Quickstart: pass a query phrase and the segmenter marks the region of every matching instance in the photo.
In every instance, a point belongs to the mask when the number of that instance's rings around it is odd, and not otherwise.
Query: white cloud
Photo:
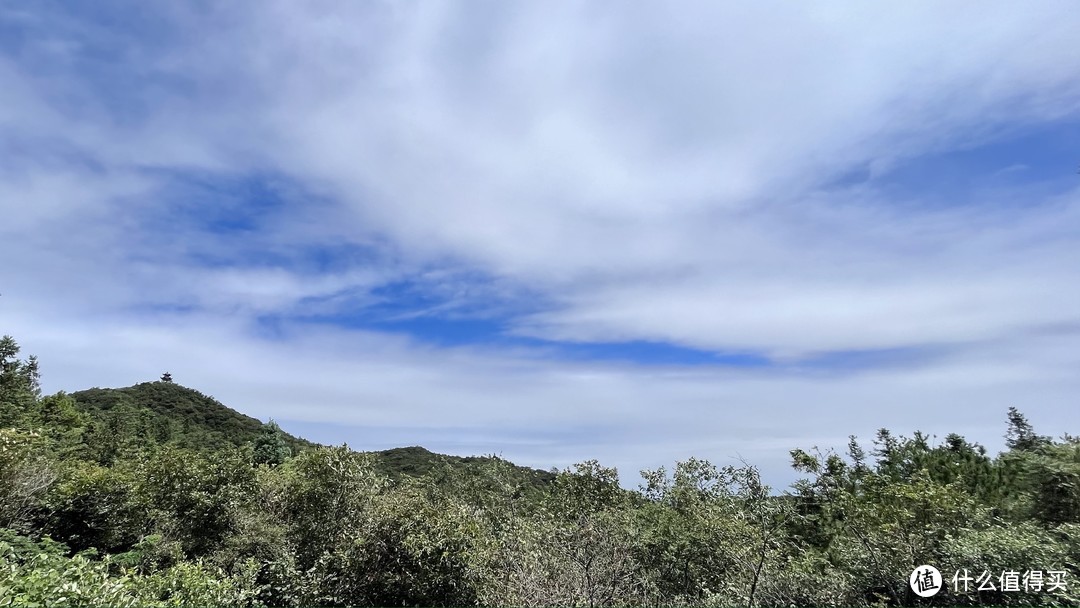
[[[981,216],[879,215],[844,206],[843,194],[815,191],[839,174],[865,163],[881,171],[906,157],[975,143],[1003,130],[1060,117],[1077,109],[1076,60],[1066,58],[1072,23],[1066,5],[1047,5],[1031,13],[1000,4],[978,12],[934,5],[903,6],[888,14],[841,10],[726,7],[651,14],[596,8],[507,15],[502,10],[478,22],[446,10],[395,13],[385,31],[355,37],[350,14],[337,20],[289,14],[296,55],[253,76],[290,85],[271,99],[270,127],[289,144],[275,150],[280,165],[329,185],[356,211],[358,229],[376,227],[421,256],[456,256],[503,276],[548,290],[565,307],[550,314],[564,338],[643,337],[716,348],[743,347],[782,353],[976,339],[1015,323],[1057,321],[1074,296],[1059,305],[1046,293],[1077,277],[1064,267],[1051,277],[997,276],[1001,245],[1017,218],[1005,217],[987,229],[1005,234],[960,263],[948,260]],[[264,35],[272,28],[258,24],[246,33],[263,56],[284,52]],[[1076,250],[1075,238],[1054,252],[1041,251],[1032,263]],[[1037,204],[1021,225],[1045,219]],[[912,241],[932,248],[929,252],[903,250]]]

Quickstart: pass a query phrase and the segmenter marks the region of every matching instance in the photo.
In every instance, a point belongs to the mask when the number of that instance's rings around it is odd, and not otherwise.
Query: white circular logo
[[[923,598],[935,596],[941,589],[943,581],[941,574],[934,566],[928,565],[920,565],[911,574],[909,578],[909,583],[910,587],[915,594]]]

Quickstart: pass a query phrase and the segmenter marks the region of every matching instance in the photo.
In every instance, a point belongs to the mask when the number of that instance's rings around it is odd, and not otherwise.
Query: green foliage
[[[280,465],[292,455],[292,451],[289,447],[284,434],[275,421],[271,420],[261,428],[259,434],[254,441],[253,460],[259,464],[265,464],[273,466]]]
[[[109,553],[127,552],[150,528],[149,506],[138,496],[139,478],[136,463],[125,463],[111,468],[88,462],[72,461],[64,466],[48,497],[50,514],[43,526],[45,531],[55,538],[61,539],[76,551],[94,548]]]
[[[48,537],[35,539],[19,534],[10,528],[0,528],[0,543],[5,543],[9,558],[22,561],[42,553],[58,557],[67,555],[70,551],[67,546]]]
[[[28,408],[22,424],[38,430],[52,443],[52,450],[61,458],[80,458],[88,455],[84,436],[90,424],[90,418],[79,410],[74,400],[65,393],[61,392],[38,400]]]
[[[92,419],[101,421],[96,430],[94,442],[99,442],[104,455],[101,461],[106,462],[133,446],[169,443],[192,449],[220,449],[231,446],[242,446],[256,441],[262,432],[264,426],[260,421],[230,409],[211,397],[173,382],[159,381],[138,384],[127,388],[111,389],[94,388],[70,394],[80,409],[88,414]],[[282,437],[293,453],[309,447],[310,443],[283,433]]]
[[[19,529],[26,529],[45,506],[45,497],[56,478],[55,468],[48,457],[46,439],[34,431],[0,428],[0,527]]]
[[[82,556],[69,558],[46,551],[29,555],[16,553],[12,546],[0,540],[0,606],[39,607],[113,607],[120,608],[146,605],[140,601],[127,577],[110,577],[108,563],[94,561]]]
[[[0,428],[16,425],[36,400],[40,393],[38,361],[32,356],[25,360],[16,358],[21,349],[11,336],[0,337]]]
[[[363,518],[343,531],[336,546],[318,559],[312,570],[317,591],[313,600],[316,604],[455,606],[476,604],[478,581],[471,566],[480,528],[468,508],[445,496],[433,500],[414,481],[404,486],[382,493],[372,499]]]
[[[196,561],[179,563],[171,567],[140,578],[137,582],[139,599],[136,605],[151,607],[192,606],[221,606],[240,607],[261,605],[257,599],[259,590],[255,581],[256,565],[251,563],[242,564],[237,573],[231,575],[219,568]]]
[[[478,479],[484,478],[486,469],[491,465],[507,465],[504,472],[520,481],[521,491],[532,494],[534,490],[543,491],[551,484],[555,477],[555,473],[515,465],[495,456],[471,456],[465,457],[437,454],[418,446],[414,446],[374,452],[374,465],[379,472],[392,480],[398,480],[408,477],[430,476],[434,479],[451,474],[459,473]]]
[[[572,521],[612,508],[617,508],[623,505],[628,495],[619,485],[618,473],[616,469],[603,466],[594,459],[575,465],[574,470],[565,470],[557,474],[549,494],[549,509]]]
[[[772,495],[768,487],[763,485],[756,469],[750,466],[719,468],[707,461],[691,459],[677,464],[673,476],[669,478],[664,470],[644,471],[643,495],[651,501],[642,511],[648,522],[641,560],[659,575],[657,591],[662,597],[677,597],[688,603],[718,603],[724,598],[736,598],[740,604],[751,606],[762,602],[787,604],[790,593],[779,586],[785,558],[791,556],[794,548],[785,528],[794,511],[791,501]]]
[[[1048,446],[1052,443],[1050,437],[1037,435],[1033,427],[1024,415],[1016,407],[1009,407],[1008,416],[1009,423],[1006,435],[1006,445],[1010,450],[1019,451],[1035,451]]]
[[[1062,535],[1033,523],[1025,521],[1006,526],[998,525],[977,529],[961,529],[947,535],[940,560],[942,573],[968,569],[970,576],[977,577],[984,572],[993,572],[996,586],[1000,587],[997,577],[1003,572],[1014,571],[1021,577],[1026,569],[1038,569],[1072,563],[1068,554],[1069,544],[1061,542]],[[1026,591],[1022,586],[1018,591],[978,591],[978,584],[970,583],[971,593],[952,593],[948,589],[944,598],[957,605],[1016,605],[1039,606],[1052,602],[1068,605],[1077,605],[1080,601],[1074,585],[1071,593]]]
[[[1020,512],[1047,524],[1080,523],[1080,440],[1073,438],[1059,444],[1042,445],[1037,451],[1025,450],[1016,450],[1004,456],[1003,461],[1011,470],[1015,479],[1014,484],[1022,493],[1018,508]]]
[[[250,452],[241,448],[232,448],[209,454],[166,446],[146,460],[140,468],[135,490],[138,499],[148,506],[155,531],[168,538],[176,538],[186,556],[205,556],[220,548],[224,539],[236,531],[239,514],[256,491],[254,470],[251,465]]]
[[[290,542],[297,550],[296,554],[298,565],[305,570],[312,567],[323,554],[331,551],[347,538],[349,529],[364,518],[372,499],[387,486],[387,480],[373,469],[373,456],[358,453],[342,446],[309,450],[298,455],[281,468],[284,482],[281,510],[287,524]]]
[[[182,563],[146,576],[132,574],[122,570],[119,574],[112,572],[116,564],[109,558],[99,561],[83,554],[67,558],[48,542],[35,543],[27,539],[12,539],[11,535],[0,534],[0,606],[39,607],[130,607],[163,608],[177,606],[257,606],[257,589],[254,582],[254,567],[250,564],[233,575],[198,562]]]

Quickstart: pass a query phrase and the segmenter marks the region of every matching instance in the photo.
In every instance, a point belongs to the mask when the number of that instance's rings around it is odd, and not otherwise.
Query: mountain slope
[[[236,411],[198,391],[175,383],[158,381],[143,383],[123,388],[96,388],[75,392],[70,395],[80,409],[94,419],[115,421],[119,425],[142,426],[150,430],[148,435],[160,442],[174,441],[192,447],[218,448],[230,445],[242,445],[255,440],[264,424],[259,420]],[[314,444],[286,433],[285,441],[294,452]]]
[[[470,456],[466,457],[438,454],[418,446],[411,446],[374,452],[378,458],[378,466],[381,472],[392,478],[402,475],[417,476],[439,473],[440,467],[447,466],[451,468],[466,471],[478,471],[486,464],[498,458],[494,456]],[[540,489],[551,483],[556,476],[552,472],[510,464],[514,473],[514,477],[527,486]]]
[[[238,446],[253,442],[264,425],[258,419],[245,415],[198,391],[172,382],[155,381],[122,388],[94,388],[69,394],[79,409],[115,434],[139,437],[146,441],[177,444],[195,449],[218,449],[232,445]],[[373,452],[380,472],[392,478],[441,473],[445,467],[465,473],[476,472],[496,458],[488,456],[472,456],[466,457],[438,454],[421,447],[413,446]],[[512,465],[513,476],[526,486],[540,488],[550,483],[555,476],[547,471]],[[284,439],[294,454],[317,444],[288,434],[283,431]]]

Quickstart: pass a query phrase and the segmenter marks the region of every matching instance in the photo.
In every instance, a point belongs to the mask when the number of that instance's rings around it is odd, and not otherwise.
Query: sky
[[[695,456],[723,465],[747,461],[779,488],[792,481],[790,449],[843,447],[852,433],[868,442],[881,426],[900,434],[957,432],[996,451],[1002,448],[1007,407],[1017,406],[1043,434],[1080,433],[1080,53],[1075,52],[1080,19],[1073,2],[817,2],[351,2],[266,0],[228,3],[43,2],[0,4],[0,329],[41,359],[45,392],[150,382],[168,370],[176,381],[308,439],[366,450],[415,445],[451,454],[497,454],[522,465],[559,469],[591,458],[618,468],[625,486],[637,485],[639,472]]]

